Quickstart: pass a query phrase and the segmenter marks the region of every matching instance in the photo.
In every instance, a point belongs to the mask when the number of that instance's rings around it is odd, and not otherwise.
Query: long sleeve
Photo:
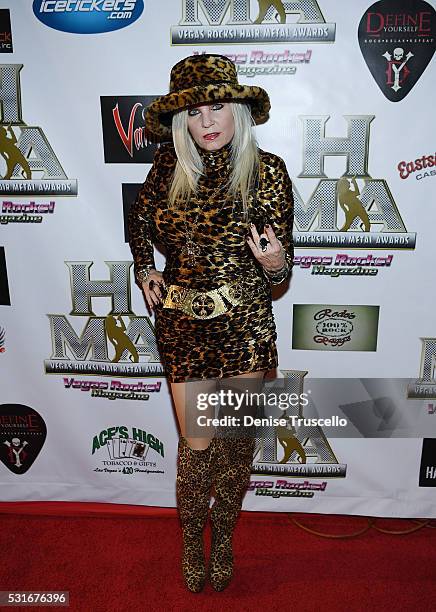
[[[293,236],[294,204],[292,189],[292,183],[287,171],[285,163],[280,157],[274,155],[267,160],[263,179],[266,183],[265,195],[268,201],[269,217],[269,221],[274,231],[276,236],[282,244],[285,251],[285,256],[289,267],[287,275],[280,282],[286,279],[293,266],[294,249]]]
[[[149,268],[155,268],[154,253],[152,238],[152,219],[156,197],[155,184],[159,164],[160,152],[159,148],[155,155],[152,166],[139,192],[135,201],[131,207],[128,218],[128,223],[129,243],[134,262],[135,278],[140,278],[143,272]]]

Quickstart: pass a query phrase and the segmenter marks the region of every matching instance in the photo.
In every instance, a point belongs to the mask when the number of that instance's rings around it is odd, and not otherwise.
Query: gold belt
[[[222,295],[233,305],[241,304],[246,293],[240,281],[235,282],[227,283],[218,288],[207,291],[200,291],[177,285],[170,285],[165,299],[163,305],[164,308],[172,308],[179,309],[191,316],[200,319],[209,319],[220,315],[228,311],[229,308],[222,299]]]

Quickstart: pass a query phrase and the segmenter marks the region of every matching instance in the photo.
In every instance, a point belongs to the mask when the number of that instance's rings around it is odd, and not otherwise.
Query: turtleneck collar
[[[220,149],[211,151],[207,151],[195,143],[195,145],[202,161],[204,167],[206,171],[216,171],[226,167],[230,166],[231,155],[232,149],[232,145],[231,141]]]

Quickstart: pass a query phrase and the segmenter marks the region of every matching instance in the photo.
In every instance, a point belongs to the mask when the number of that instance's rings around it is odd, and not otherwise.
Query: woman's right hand
[[[152,311],[158,305],[162,303],[163,299],[162,288],[165,288],[165,284],[162,273],[156,270],[151,270],[148,275],[147,280],[142,283],[142,287],[145,298],[148,306]]]

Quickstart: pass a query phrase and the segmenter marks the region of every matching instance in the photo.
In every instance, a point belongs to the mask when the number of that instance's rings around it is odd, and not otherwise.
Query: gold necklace
[[[188,265],[192,267],[196,266],[196,257],[199,257],[201,253],[201,246],[196,242],[195,237],[198,225],[198,220],[201,208],[199,208],[195,217],[195,220],[191,221],[189,229],[187,222],[187,211],[188,205],[191,200],[191,196],[188,196],[184,208],[185,245],[183,246],[181,251],[188,259]],[[216,197],[216,195],[226,187],[227,183],[214,190],[211,196],[211,199]],[[221,212],[227,202],[228,196],[224,200],[224,202],[217,212]]]

